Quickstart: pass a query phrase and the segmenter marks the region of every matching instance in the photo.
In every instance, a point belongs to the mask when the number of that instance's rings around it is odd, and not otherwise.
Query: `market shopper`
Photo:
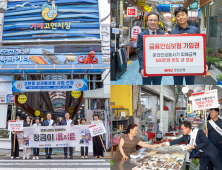
[[[137,51],[139,63],[139,71],[142,77],[142,84],[145,85],[151,85],[151,84],[155,85],[159,85],[161,84],[162,76],[156,77],[145,77],[144,75],[143,52],[144,54],[143,47],[143,35],[155,35],[164,34],[166,33],[157,29],[157,28],[159,21],[159,16],[158,14],[154,12],[150,12],[147,16],[147,20],[148,30],[142,32],[138,34],[137,43]]]
[[[34,159],[38,160],[39,158],[39,148],[33,148],[33,160],[36,160]],[[41,125],[40,121],[40,117],[35,117],[35,124],[33,124],[33,127],[40,127]]]
[[[11,159],[15,158],[19,159],[19,145],[17,137],[16,131],[11,131]],[[20,121],[18,120],[20,120],[20,116],[16,116],[16,120]]]
[[[170,146],[184,142],[187,144],[187,149],[191,151],[192,151],[190,157],[193,158],[199,155],[200,155],[200,170],[207,170],[207,168],[209,161],[211,161],[217,170],[222,170],[222,165],[218,152],[219,152],[215,146],[210,142],[202,130],[198,129],[192,129],[191,127],[191,123],[188,121],[184,121],[181,126],[181,130],[183,134],[184,135],[180,138],[179,139],[168,142],[163,143],[160,145],[165,146]]]
[[[60,124],[59,125],[73,126],[74,124],[73,120],[69,119],[70,115],[68,112],[66,113],[65,114],[65,120],[61,120],[63,119],[60,117]],[[73,159],[73,147],[69,147],[70,159]],[[67,147],[64,147],[64,159],[67,159]]]
[[[81,146],[81,158],[84,159],[84,158],[88,159],[88,146],[83,147],[85,146]],[[86,125],[86,119],[84,118],[80,119],[82,120],[78,120],[78,125],[80,125],[80,121],[81,121],[81,125]],[[84,152],[85,150],[85,154]],[[86,139],[86,138],[85,137],[85,139]]]
[[[209,141],[219,150],[219,157],[222,163],[222,120],[218,117],[219,113],[219,108],[213,108],[211,109],[210,110],[210,115],[211,121],[210,119],[207,123],[207,129],[204,130],[205,134],[209,135],[208,136]],[[214,168],[213,163],[210,161],[208,165],[208,170],[213,170]]]
[[[138,131],[138,127],[137,124],[132,124],[134,125],[129,125],[127,129],[127,134],[123,134],[120,139],[119,145],[118,146],[114,157],[114,161],[117,162],[121,160],[127,160],[129,157],[134,151],[136,147],[136,145],[140,145],[141,147],[150,148],[158,147],[158,145],[151,145],[143,143],[140,139],[136,137]]]
[[[41,118],[41,126],[55,126],[55,121],[51,119],[51,113],[47,113],[47,120],[43,121],[43,118]],[[45,148],[46,158],[47,159],[52,159],[51,155],[52,153],[52,148]]]
[[[29,159],[30,157],[31,152],[31,148],[23,148],[23,159],[27,159],[25,158]],[[32,123],[33,121],[30,116],[27,116],[26,118],[26,122],[23,123],[23,127],[28,127],[32,126]]]
[[[170,34],[196,34],[200,33],[199,29],[196,27],[188,24],[188,12],[186,8],[182,7],[177,7],[174,12],[175,18],[178,24],[177,27],[172,30],[171,30]],[[186,85],[194,85],[195,76],[177,76],[173,76],[174,80],[174,85],[183,85],[183,78],[185,77]],[[208,70],[208,66],[206,66],[206,71]]]
[[[183,121],[183,114],[181,114],[178,121],[179,121],[179,126],[181,126]]]
[[[102,137],[99,135],[97,136],[92,137],[93,139],[93,154],[95,158],[103,158],[103,144],[101,140]],[[94,114],[93,117],[94,120],[92,121],[91,122],[92,125],[99,124],[103,124],[103,121],[101,120],[99,120],[99,116],[98,114]]]

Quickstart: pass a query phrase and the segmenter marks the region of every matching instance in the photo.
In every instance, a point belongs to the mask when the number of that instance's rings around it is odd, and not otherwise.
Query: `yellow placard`
[[[152,10],[152,8],[150,8],[146,11],[149,12],[153,11]]]
[[[26,103],[27,99],[27,96],[23,94],[21,95],[19,95],[18,99],[17,99],[20,104],[22,104]]]
[[[74,98],[79,98],[81,95],[81,91],[72,91],[71,94]]]
[[[144,6],[145,4],[145,0],[139,0],[138,2],[139,6]]]
[[[151,7],[147,4],[145,4],[144,7],[145,10],[149,10],[150,8]]]
[[[176,21],[175,20],[175,18],[172,18],[172,22]]]
[[[188,107],[188,113],[192,113],[192,105],[189,104]]]
[[[35,116],[40,116],[40,112],[41,111],[37,110],[34,112]]]
[[[72,106],[71,105],[68,109],[69,114],[70,113],[73,113],[74,111],[74,107]]]

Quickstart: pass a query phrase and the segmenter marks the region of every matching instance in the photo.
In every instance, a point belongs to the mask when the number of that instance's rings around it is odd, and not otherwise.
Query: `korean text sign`
[[[137,12],[135,7],[127,7],[127,16],[129,17],[133,17],[137,16]]]
[[[192,94],[192,104],[193,110],[198,110],[214,108],[218,108],[218,96],[217,89],[213,90]]]
[[[43,91],[61,91],[59,90],[66,91],[87,91],[87,80],[85,79],[75,79],[73,80],[44,80],[20,81],[12,81],[12,92],[26,92]]]
[[[23,131],[23,120],[9,120],[8,123],[8,130],[11,131]]]
[[[85,146],[92,146],[92,138],[90,134],[89,127],[89,125],[74,125],[72,126],[50,126],[30,127],[24,127],[23,129],[23,133],[18,133],[18,141],[21,146],[24,147],[30,148],[35,147],[39,148],[52,147],[64,147]]]
[[[205,34],[176,34],[172,35],[166,34],[168,35],[144,35],[143,40],[143,48],[144,70],[144,76],[185,76],[206,75],[206,56],[205,47],[206,49],[205,40]]]
[[[104,134],[105,132],[106,134],[106,130],[103,124],[95,124],[97,125],[93,125],[89,126],[90,134],[91,132],[92,137]]]

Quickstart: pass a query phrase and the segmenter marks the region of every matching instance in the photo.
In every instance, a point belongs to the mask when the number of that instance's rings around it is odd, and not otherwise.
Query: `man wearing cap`
[[[207,123],[207,130],[206,128],[204,132],[205,132],[208,136],[209,141],[219,150],[219,157],[222,163],[222,120],[218,117],[219,113],[219,108],[213,108],[211,109],[210,110],[210,115],[211,121],[210,119]],[[213,170],[214,166],[213,166],[212,162],[209,162],[208,166],[208,170]]]

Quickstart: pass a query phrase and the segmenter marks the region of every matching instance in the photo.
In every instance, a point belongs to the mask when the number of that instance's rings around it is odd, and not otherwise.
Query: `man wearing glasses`
[[[191,127],[191,123],[188,121],[184,121],[181,126],[181,130],[183,134],[184,135],[180,138],[169,142],[167,142],[160,144],[164,147],[165,146],[170,146],[184,142],[187,144],[186,149],[191,151],[190,159],[198,156],[199,154],[200,156],[200,170],[207,170],[208,164],[210,162],[212,162],[213,166],[217,169],[215,170],[222,170],[222,164],[218,153],[219,153],[218,149],[210,142],[204,133],[201,129],[192,129]]]
[[[141,73],[142,77],[142,84],[145,85],[159,85],[161,84],[162,76],[156,77],[148,77],[144,76],[143,59],[143,35],[154,35],[165,34],[165,32],[158,30],[157,31],[157,27],[159,22],[159,16],[158,14],[154,12],[150,12],[147,16],[147,20],[148,30],[142,32],[138,34],[137,43],[137,51],[139,62],[139,72]]]

